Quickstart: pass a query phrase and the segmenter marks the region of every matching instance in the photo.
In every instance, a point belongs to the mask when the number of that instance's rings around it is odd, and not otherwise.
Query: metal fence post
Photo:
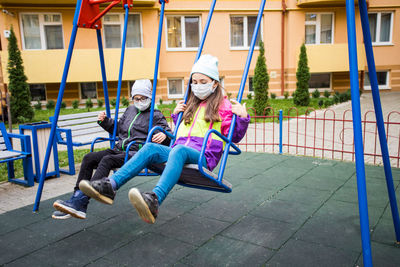
[[[283,113],[282,109],[280,110],[279,111],[279,154],[282,154],[282,150],[283,146],[282,142],[283,138],[282,133],[283,135]]]

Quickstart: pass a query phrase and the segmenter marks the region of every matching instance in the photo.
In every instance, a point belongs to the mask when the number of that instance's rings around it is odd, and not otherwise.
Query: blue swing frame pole
[[[198,49],[194,63],[195,62],[197,62],[202,52],[203,48],[207,35],[209,27],[215,7],[216,3],[216,0],[213,0],[211,4],[211,5],[207,19]],[[175,126],[174,132],[174,136],[176,136],[179,128],[183,113],[181,111],[178,116],[177,122]],[[187,101],[190,84],[191,79],[189,79],[185,93],[184,98],[184,102],[186,103]],[[175,140],[173,140],[170,145],[171,146],[172,146]]]
[[[263,0],[260,5],[259,11],[254,29],[252,38],[244,70],[242,77],[239,91],[237,99],[239,103],[241,102],[248,74],[255,46],[257,39],[261,22],[262,16],[265,6],[266,0]],[[218,174],[218,181],[222,181],[222,177],[223,177],[230,148],[232,144],[232,138],[234,130],[234,125],[236,124],[237,116],[235,113],[232,118],[232,119],[227,138],[230,141],[225,144],[224,152],[221,161],[221,163]]]
[[[37,212],[39,208],[42,193],[45,180],[46,173],[53,144],[58,120],[65,88],[71,61],[74,46],[78,28],[78,25],[77,25],[81,7],[82,0],[77,0],[77,2],[74,16],[72,32],[65,64],[63,72],[62,80],[60,86],[58,97],[52,122],[50,134],[45,156],[42,168],[37,192],[33,209],[33,212]]]
[[[108,89],[106,73],[104,56],[102,40],[101,31],[100,29],[96,29],[97,38],[100,62],[102,78],[103,86],[103,90],[105,102],[106,113],[107,117],[111,117],[110,106],[109,100]],[[110,141],[110,145],[111,147],[113,142],[111,139]],[[110,133],[109,135],[110,139],[112,137]]]
[[[372,266],[371,244],[370,239],[369,224],[368,207],[366,189],[364,157],[362,132],[360,103],[358,71],[357,50],[356,32],[355,25],[355,7],[354,0],[346,0],[347,25],[348,37],[348,46],[350,73],[351,93],[352,105],[353,127],[355,151],[355,158],[357,178],[358,198],[360,222],[363,257],[363,262],[366,267]]]
[[[114,140],[111,146],[111,149],[113,149],[115,145],[117,128],[118,126],[118,117],[120,100],[122,81],[123,70],[125,53],[126,43],[127,28],[129,12],[129,7],[126,3],[124,6],[125,11],[124,24],[123,37],[121,45],[121,52],[120,65],[118,81],[118,85],[116,103],[114,126],[112,139]]]
[[[368,64],[369,75],[372,91],[373,100],[376,119],[377,126],[379,135],[379,139],[381,148],[387,187],[390,203],[390,204],[397,242],[400,242],[400,222],[395,191],[394,187],[392,174],[387,142],[385,129],[378,85],[374,56],[369,25],[367,6],[365,0],[359,0],[359,7],[361,20],[363,33],[365,50]]]
[[[165,2],[166,1],[162,0],[160,1],[161,5],[160,18],[157,42],[156,57],[155,65],[153,79],[153,88],[152,93],[151,108],[149,124],[149,131],[152,129],[153,123],[154,110],[156,93],[157,83],[158,77],[159,59],[161,42],[163,27],[164,14],[165,6]]]

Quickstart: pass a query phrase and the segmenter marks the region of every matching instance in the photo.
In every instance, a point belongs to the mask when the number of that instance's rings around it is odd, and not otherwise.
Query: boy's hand
[[[247,110],[246,109],[246,104],[245,102],[242,106],[240,103],[233,99],[230,100],[230,101],[232,104],[232,112],[240,117],[244,118],[248,116]]]
[[[98,121],[103,121],[105,119],[106,115],[105,111],[103,111],[99,113],[98,116]]]
[[[160,132],[158,133],[154,135],[153,134],[152,141],[152,142],[156,143],[160,143],[159,144],[163,142],[166,138],[166,135],[162,132]]]
[[[174,110],[173,114],[177,114],[181,112],[184,112],[186,108],[186,103],[185,105],[184,100],[182,100],[178,102],[176,108]]]

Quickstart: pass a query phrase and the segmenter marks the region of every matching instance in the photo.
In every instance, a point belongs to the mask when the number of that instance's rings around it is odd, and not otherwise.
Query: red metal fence
[[[299,115],[297,109],[293,107],[288,110],[288,114],[284,114],[282,122],[282,152],[286,154],[309,156],[327,159],[354,161],[355,157],[353,134],[352,114],[351,110],[346,110],[341,115],[330,109],[322,110],[318,110],[308,109],[306,115]],[[251,117],[251,122],[247,132],[242,141],[238,144],[241,150],[245,152],[260,152],[279,153],[280,135],[279,113],[271,108],[267,108],[262,116],[255,115]],[[381,152],[375,118],[375,113],[372,111],[368,111],[363,114],[362,122],[365,162],[369,164],[379,165],[382,164]],[[400,112],[394,111],[389,113],[385,119],[385,124],[386,136],[391,164],[392,167],[400,168]],[[162,110],[166,117],[170,118],[171,110]],[[254,110],[248,109],[252,114],[256,114]],[[174,126],[171,120],[171,126]]]

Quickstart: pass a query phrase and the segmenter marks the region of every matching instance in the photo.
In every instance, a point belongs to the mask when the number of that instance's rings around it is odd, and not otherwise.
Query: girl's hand
[[[247,110],[246,109],[246,104],[245,102],[242,106],[240,103],[233,99],[230,100],[230,101],[232,104],[232,112],[240,117],[244,118],[248,116]]]
[[[153,134],[152,141],[152,142],[161,144],[166,138],[166,135],[162,132],[160,132],[158,133],[154,135]]]
[[[185,105],[184,100],[180,100],[182,101],[179,101],[175,109],[174,108],[173,114],[177,114],[181,112],[184,112],[186,108],[186,103]]]

